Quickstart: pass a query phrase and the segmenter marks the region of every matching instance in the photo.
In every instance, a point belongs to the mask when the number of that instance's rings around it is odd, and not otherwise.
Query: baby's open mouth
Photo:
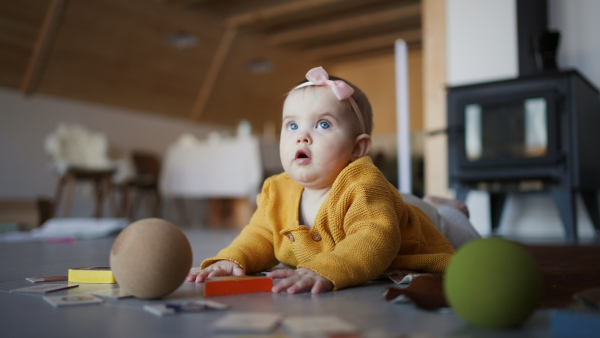
[[[303,150],[299,150],[296,152],[295,159],[306,159],[310,158],[307,153]]]

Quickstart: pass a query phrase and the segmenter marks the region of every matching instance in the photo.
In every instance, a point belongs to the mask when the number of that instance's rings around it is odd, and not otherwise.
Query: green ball
[[[533,258],[521,245],[499,238],[476,239],[461,247],[452,258],[444,276],[444,293],[449,304],[461,318],[472,325],[487,328],[507,328],[517,326],[525,321],[535,310],[540,304],[542,292],[542,279],[537,263]]]

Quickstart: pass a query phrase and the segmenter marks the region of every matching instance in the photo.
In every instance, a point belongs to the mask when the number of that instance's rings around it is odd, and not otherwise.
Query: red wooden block
[[[222,277],[215,277],[206,280],[204,284],[204,296],[215,296],[235,294],[262,292],[270,292],[273,284],[271,278],[256,276],[226,276]]]

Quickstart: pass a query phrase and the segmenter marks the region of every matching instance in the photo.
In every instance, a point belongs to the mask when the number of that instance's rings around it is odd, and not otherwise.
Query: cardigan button
[[[312,236],[313,240],[317,242],[321,240],[322,238],[319,234],[315,234]]]
[[[294,242],[295,239],[292,233],[288,233],[287,235],[288,239],[292,242]]]

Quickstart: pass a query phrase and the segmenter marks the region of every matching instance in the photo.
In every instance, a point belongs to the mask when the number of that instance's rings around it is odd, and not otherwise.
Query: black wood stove
[[[577,240],[576,213],[576,195],[581,196],[597,233],[600,233],[600,215],[598,205],[598,192],[600,188],[600,96],[598,90],[583,76],[575,70],[546,72],[507,80],[454,87],[448,89],[448,127],[449,181],[452,188],[456,189],[458,199],[465,200],[469,191],[473,189],[484,190],[490,192],[491,222],[493,231],[498,227],[507,193],[535,190],[547,191],[552,194],[563,223],[567,239]]]

